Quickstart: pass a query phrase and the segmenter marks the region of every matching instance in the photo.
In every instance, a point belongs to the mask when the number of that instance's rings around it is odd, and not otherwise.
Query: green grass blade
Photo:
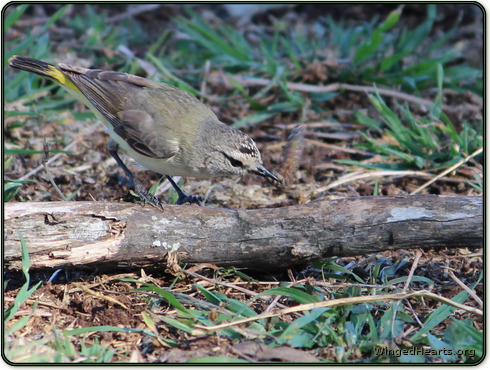
[[[153,292],[161,296],[171,305],[178,310],[184,313],[189,314],[188,310],[173,296],[173,294],[153,284],[142,282],[135,279],[124,278],[120,280],[123,281],[135,283],[142,286],[133,290],[136,291],[146,291]]]
[[[452,315],[456,308],[448,305],[447,304],[443,304],[431,313],[427,319],[424,323],[424,327],[411,337],[411,341],[415,342],[421,338],[425,334],[429,333],[432,329],[443,321],[451,315]],[[452,301],[462,304],[469,297],[469,293],[462,291],[454,297],[453,296]],[[470,289],[474,289],[477,284],[481,279],[481,275],[479,280],[470,286]]]
[[[388,16],[384,23],[375,29],[370,38],[362,45],[356,50],[354,57],[354,63],[358,64],[362,61],[372,56],[372,55],[384,39],[384,33],[394,26],[398,21],[400,17],[401,13],[401,6],[399,8],[391,12]]]
[[[7,16],[4,19],[4,33],[18,20],[27,9],[30,5],[31,4],[22,4],[17,6],[12,5],[10,6],[14,9],[10,11],[9,11]]]
[[[310,303],[319,302],[320,300],[319,298],[296,288],[278,287],[276,288],[272,288],[260,293],[260,294],[255,297],[256,298],[271,295],[281,295],[286,296],[296,301],[301,304],[306,303]]]
[[[41,28],[36,34],[28,36],[19,43],[16,47],[9,48],[5,51],[4,60],[4,66],[6,66],[10,57],[17,54],[24,54],[25,50],[32,48],[35,45],[41,46],[47,44],[40,41],[40,35],[44,34],[50,26],[63,16],[63,15],[68,9],[70,5],[65,5],[53,14],[50,18]],[[32,57],[41,57],[38,55],[32,55]]]

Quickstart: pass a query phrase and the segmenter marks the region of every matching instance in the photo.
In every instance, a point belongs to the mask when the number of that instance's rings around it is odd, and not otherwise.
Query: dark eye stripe
[[[222,153],[228,160],[233,167],[243,167],[243,163],[239,160],[235,159],[223,152]]]

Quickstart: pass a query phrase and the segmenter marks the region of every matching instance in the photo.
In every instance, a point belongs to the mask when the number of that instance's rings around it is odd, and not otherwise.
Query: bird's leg
[[[179,205],[182,204],[187,203],[191,203],[189,204],[195,203],[201,206],[205,205],[203,200],[200,196],[190,195],[186,194],[175,182],[170,176],[166,175],[167,178],[171,184],[174,188],[178,195],[178,199],[175,204]]]
[[[132,173],[122,161],[117,153],[119,146],[115,141],[109,139],[108,146],[108,151],[116,161],[118,165],[122,168],[129,180],[129,186],[133,188],[136,194],[146,203],[150,203],[159,206],[161,204],[158,198],[148,192],[148,191],[140,181],[134,177]]]

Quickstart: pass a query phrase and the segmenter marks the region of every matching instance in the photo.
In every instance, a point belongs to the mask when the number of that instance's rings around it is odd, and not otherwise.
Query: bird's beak
[[[282,183],[282,181],[277,178],[277,177],[264,167],[263,166],[259,166],[256,170],[250,171],[256,174],[265,177],[269,182],[269,179],[271,179],[279,183]]]

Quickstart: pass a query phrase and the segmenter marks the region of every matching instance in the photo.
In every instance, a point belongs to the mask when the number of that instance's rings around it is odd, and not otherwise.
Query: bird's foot
[[[204,206],[204,202],[201,196],[189,195],[184,192],[180,192],[179,195],[178,199],[175,204],[180,205],[186,203],[193,204],[197,204],[200,206]]]
[[[189,195],[184,192],[172,178],[173,177],[166,175],[168,176],[166,176],[168,180],[174,188],[178,195],[178,198],[175,204],[178,205],[185,204],[183,203],[197,204],[200,206],[204,206],[204,202],[201,196]]]
[[[131,182],[133,184],[131,184],[137,196],[142,200],[144,204],[150,204],[156,206],[160,206],[162,205],[159,199],[148,191],[144,186],[138,179],[134,178],[133,178]]]

